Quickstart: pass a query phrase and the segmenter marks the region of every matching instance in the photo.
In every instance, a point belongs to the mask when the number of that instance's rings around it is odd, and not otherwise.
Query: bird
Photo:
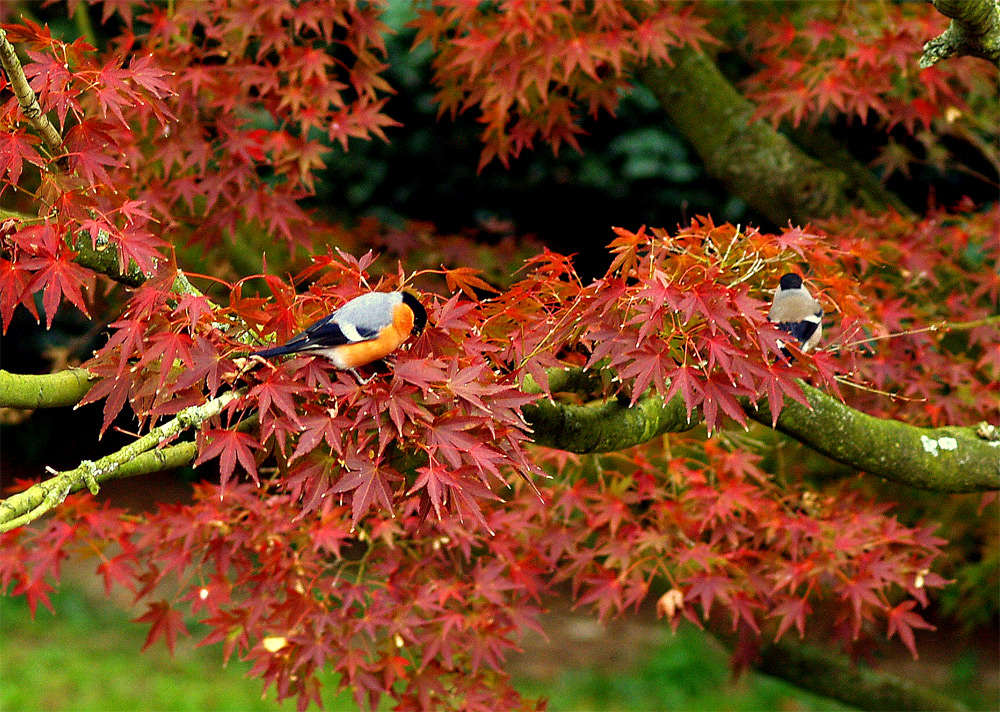
[[[363,381],[356,369],[385,357],[401,345],[412,335],[420,335],[427,324],[427,312],[415,295],[408,291],[386,292],[371,292],[354,298],[329,315],[315,322],[284,344],[251,353],[250,357],[268,358],[297,353],[314,354],[328,359],[336,369],[351,371],[361,385],[368,383],[373,377]]]
[[[768,314],[769,321],[776,324],[778,329],[792,336],[798,343],[801,351],[806,352],[818,343],[822,334],[822,319],[824,312],[822,307],[803,285],[801,276],[794,273],[787,273],[781,277]],[[778,340],[778,345],[782,352],[789,360],[793,357],[782,341]]]

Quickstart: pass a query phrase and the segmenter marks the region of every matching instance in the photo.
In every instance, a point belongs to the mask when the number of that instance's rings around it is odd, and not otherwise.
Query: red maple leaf
[[[174,652],[178,632],[188,634],[181,612],[175,610],[165,599],[147,604],[147,612],[135,619],[134,622],[150,623],[150,629],[142,649],[145,650],[160,638],[164,639],[170,652]]]
[[[890,609],[887,614],[888,624],[888,637],[890,638],[897,632],[911,653],[915,660],[918,656],[913,629],[919,629],[936,630],[935,626],[928,623],[918,614],[912,610],[918,603],[913,599],[904,601]]]
[[[220,457],[221,486],[225,486],[234,471],[237,461],[255,482],[259,482],[253,450],[263,448],[256,438],[247,433],[234,430],[220,429],[209,429],[199,433],[199,454],[194,466],[198,466],[215,457]]]

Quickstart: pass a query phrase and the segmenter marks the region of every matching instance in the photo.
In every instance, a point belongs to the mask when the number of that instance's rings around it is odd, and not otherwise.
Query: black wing
[[[334,319],[336,313],[315,322],[304,331],[290,339],[286,344],[259,351],[251,355],[265,358],[331,347],[368,340],[376,337],[378,332],[370,332],[366,330],[355,329],[360,338],[352,338],[345,333]]]
[[[806,343],[811,336],[815,333],[820,323],[804,320],[796,322],[782,322],[777,324],[777,328],[782,331],[789,334],[801,344]]]

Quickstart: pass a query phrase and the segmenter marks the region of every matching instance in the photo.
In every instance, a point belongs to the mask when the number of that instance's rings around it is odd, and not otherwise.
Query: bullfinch
[[[407,291],[389,293],[375,292],[362,295],[349,301],[331,314],[317,321],[282,345],[262,350],[250,355],[265,358],[297,353],[313,354],[327,358],[338,369],[351,371],[362,385],[371,380],[363,381],[355,369],[383,358],[400,346],[409,336],[421,334],[427,322],[427,311],[414,295]]]
[[[814,347],[818,342],[822,334],[822,323],[823,309],[803,285],[802,279],[798,274],[788,273],[781,277],[768,314],[769,321],[776,324],[778,329],[791,335],[798,343],[800,349],[805,352]],[[791,355],[779,339],[778,344],[785,356],[791,359]]]

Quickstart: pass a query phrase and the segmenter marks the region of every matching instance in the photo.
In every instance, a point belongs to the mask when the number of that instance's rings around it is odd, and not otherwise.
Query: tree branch
[[[708,56],[686,47],[671,52],[673,67],[646,65],[637,70],[636,77],[654,93],[663,109],[701,158],[708,172],[722,182],[726,188],[777,224],[786,224],[789,220],[800,223],[845,212],[853,206],[880,213],[897,202],[875,181],[856,181],[847,173],[828,166],[806,154],[764,121],[751,121],[756,107],[737,91]],[[705,120],[706,114],[714,117],[711,122]]]
[[[1000,442],[987,439],[977,427],[922,428],[899,421],[873,417],[846,405],[819,390],[800,382],[811,408],[786,398],[775,428],[842,464],[919,489],[956,493],[1000,490]],[[575,406],[546,401],[524,408],[525,418],[532,427],[535,443],[577,453],[607,452],[634,446],[666,432],[685,432],[701,420],[695,412],[689,421],[683,400],[678,394],[668,404],[652,393],[643,396],[633,407],[620,399]],[[756,406],[745,399],[744,407],[750,417],[768,427],[772,427],[772,417],[766,401]],[[552,377],[560,377],[558,368]]]
[[[52,152],[57,152],[62,146],[62,138],[59,132],[49,121],[39,104],[36,97],[27,80],[20,62],[13,47],[8,40],[5,31],[0,27],[0,61],[10,81],[23,113],[30,123],[39,134]]]
[[[108,480],[159,471],[191,462],[196,452],[195,443],[182,443],[162,449],[156,449],[182,432],[218,414],[230,403],[244,394],[243,390],[228,392],[203,404],[183,409],[172,419],[114,453],[96,461],[84,461],[76,469],[54,473],[54,477],[31,486],[26,490],[0,501],[0,533],[28,524],[62,503],[69,494],[87,488],[96,495],[101,483]]]
[[[788,639],[773,643],[766,642],[759,636],[753,640],[760,644],[757,657],[750,665],[758,671],[787,681],[810,692],[841,701],[858,709],[881,712],[887,710],[938,710],[944,712],[962,712],[968,708],[962,703],[937,691],[892,674],[873,670],[840,654]],[[713,624],[709,631],[731,649],[736,644],[736,635]]]
[[[90,389],[96,376],[84,368],[71,368],[57,373],[38,375],[16,374],[0,369],[0,407],[7,407],[31,409],[67,406],[77,404]]]
[[[922,428],[899,421],[877,418],[851,408],[816,388],[799,383],[812,409],[787,398],[777,422],[777,429],[837,461],[887,479],[916,488],[956,493],[1000,490],[1000,442],[984,439],[975,427]],[[769,427],[773,421],[771,413],[765,401],[761,406],[746,405],[745,409],[752,418]]]
[[[523,408],[525,418],[532,428],[532,437],[536,444],[576,453],[589,453],[619,451],[648,441],[667,432],[681,432],[691,429],[700,422],[700,414],[694,410],[689,417],[682,397],[677,396],[665,403],[661,396],[649,392],[630,407],[627,400],[618,399],[581,405],[562,404],[551,401],[542,401]]]
[[[80,265],[93,271],[104,275],[119,283],[129,287],[138,287],[154,275],[145,273],[134,260],[130,259],[124,270],[121,266],[117,250],[110,249],[111,245],[106,232],[100,231],[95,241],[91,240],[82,235],[75,236],[70,245],[77,253],[73,261]],[[160,262],[158,258],[154,258],[155,262]]]
[[[74,405],[79,402],[92,386],[97,376],[83,368],[73,368],[55,373],[38,375],[30,374],[16,374],[0,369],[0,407],[25,408],[47,408]],[[184,273],[179,269],[171,287],[172,292],[178,295],[189,295],[202,296],[201,292],[192,285]]]
[[[927,68],[942,60],[955,56],[975,56],[986,60],[1000,68],[1000,3],[995,0],[926,0],[932,3],[941,14],[953,20],[942,34],[926,43],[918,65],[922,68]]]
[[[144,273],[133,259],[125,270],[121,268],[116,249],[109,249],[110,242],[106,233],[101,230],[95,242],[78,235],[71,240],[71,247],[77,253],[73,261],[93,271],[104,275],[119,283],[132,287],[140,286],[151,276]],[[40,218],[18,211],[0,208],[0,219],[10,219],[22,222],[37,222]]]

